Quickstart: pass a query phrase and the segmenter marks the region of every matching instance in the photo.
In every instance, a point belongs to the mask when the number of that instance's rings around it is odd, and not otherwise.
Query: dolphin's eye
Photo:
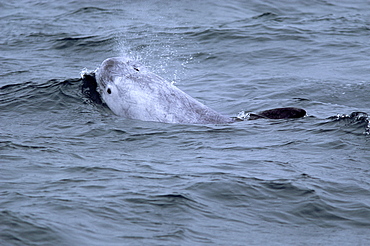
[[[108,95],[109,94],[111,94],[111,89],[109,87],[107,90]]]
[[[133,66],[134,70],[139,71],[139,68],[135,67],[134,68]]]

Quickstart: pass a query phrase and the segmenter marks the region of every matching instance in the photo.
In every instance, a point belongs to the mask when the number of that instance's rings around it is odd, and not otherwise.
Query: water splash
[[[90,70],[85,67],[85,68],[82,69],[80,73],[80,77],[83,79],[86,75],[90,75],[96,72],[96,70]]]
[[[367,113],[363,112],[353,112],[349,115],[345,114],[338,114],[334,116],[327,118],[333,120],[334,122],[338,122],[344,124],[344,126],[349,127],[347,126],[358,127],[364,127],[365,129],[364,134],[369,135],[370,133],[370,125],[369,116]]]
[[[245,120],[249,120],[251,116],[251,114],[245,111],[240,111],[236,117],[234,117],[238,120],[245,121]]]

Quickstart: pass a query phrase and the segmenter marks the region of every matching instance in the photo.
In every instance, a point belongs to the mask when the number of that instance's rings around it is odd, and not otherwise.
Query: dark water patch
[[[184,207],[192,206],[191,204],[196,202],[182,194],[169,194],[167,195],[159,195],[151,196],[145,199],[137,199],[129,198],[128,201],[133,202],[140,204],[140,203],[148,205],[148,204],[156,206],[163,208],[169,208],[173,207],[173,208],[177,207],[186,206]]]
[[[38,218],[37,216],[29,215],[25,215],[5,210],[0,211],[0,233],[1,241],[5,241],[6,245],[45,245],[49,244],[62,245],[69,245],[64,235],[60,234],[57,229],[52,227]]]
[[[210,28],[212,29],[200,30],[199,32],[195,32],[194,31],[193,36],[198,37],[200,41],[214,40],[212,41],[218,40],[220,41],[225,39],[229,39],[233,40],[239,38],[245,38],[245,34],[244,36],[242,32],[241,34],[239,30],[225,29],[227,28],[222,29]]]
[[[30,71],[24,70],[20,70],[18,71],[14,71],[1,74],[0,76],[5,76],[3,77],[7,76],[10,76],[24,73],[28,73]]]
[[[113,36],[108,36],[103,39],[99,36],[88,36],[86,37],[66,37],[55,40],[54,43],[55,43],[53,47],[54,48],[58,50],[63,49],[73,49],[77,50],[86,49],[92,49],[98,47],[112,45],[115,43],[115,37]]]
[[[313,190],[300,188],[292,183],[292,181],[286,180],[273,180],[275,181],[271,181],[264,183],[264,184],[267,188],[273,190],[275,195],[279,196],[280,197],[288,199],[292,197],[310,196],[314,194],[316,192]]]
[[[266,12],[257,16],[253,17],[253,19],[266,18],[273,18],[277,16],[276,14],[270,12]]]
[[[17,110],[26,112],[30,112],[30,109],[35,112],[40,111],[47,109],[51,109],[55,107],[64,107],[69,100],[80,100],[75,93],[75,95],[66,88],[79,82],[79,79],[71,79],[66,81],[50,80],[44,83],[40,84],[29,82],[18,84],[13,84],[4,86],[0,88],[0,108],[4,111],[12,111]]]
[[[322,197],[318,197],[314,199],[310,199],[309,201],[302,202],[290,211],[292,214],[306,221],[311,221],[311,223],[314,223],[323,227],[328,227],[351,228],[352,226],[361,227],[368,227],[370,224],[368,220],[366,219],[369,215],[370,211],[369,207],[347,201],[336,201],[334,204],[331,200],[327,200],[324,196]]]
[[[61,167],[62,170],[68,173],[74,174],[75,173],[86,174],[90,174],[94,175],[94,174],[98,175],[105,176],[105,174],[111,174],[119,172],[123,172],[123,170],[118,168],[106,166],[70,166],[68,167]]]
[[[107,14],[111,14],[112,12],[106,9],[101,8],[97,7],[83,7],[73,12],[71,15],[90,14],[100,14],[102,13]]]
[[[317,24],[317,29],[312,29],[316,32],[322,32],[326,31],[325,35],[330,35],[337,36],[344,35],[353,36],[356,34],[361,34],[365,33],[369,30],[368,26],[369,22],[364,15],[349,15],[347,14],[343,15],[329,14],[331,15],[319,16],[313,16],[307,17],[301,20],[304,24],[315,25]],[[361,39],[360,35],[357,37]],[[326,23],[328,25],[322,25]]]
[[[32,145],[30,142],[31,145],[27,145],[18,143],[15,143],[8,141],[4,142],[0,142],[0,150],[11,149],[20,149],[33,150],[31,149],[38,150],[46,150],[50,148],[43,146]]]
[[[62,117],[63,116],[57,113],[63,111],[69,114],[74,111],[78,111],[83,112],[85,106],[101,107],[104,108],[104,105],[97,104],[93,104],[88,90],[83,88],[83,84],[81,79],[56,80],[55,79],[42,83],[28,82],[17,84],[12,84],[6,85],[0,88],[0,108],[3,114],[7,112],[11,114],[20,113],[25,117],[25,115],[34,115],[38,113],[49,114],[50,118],[54,114],[55,119]]]
[[[348,220],[335,212],[337,208],[330,206],[324,202],[319,199],[314,200],[316,201],[311,201],[303,202],[294,209],[293,208],[292,214],[299,218],[301,218],[305,221],[304,223],[310,222],[321,226],[322,227],[337,227],[345,221]]]
[[[333,201],[325,194],[329,187],[325,186],[321,187],[317,191],[308,187],[320,180],[310,178],[306,173],[300,178],[292,180],[278,180],[266,181],[254,179],[239,179],[235,180],[231,179],[226,183],[223,178],[219,180],[215,179],[211,182],[202,182],[189,187],[192,192],[196,192],[198,195],[202,194],[201,199],[206,205],[211,200],[217,200],[221,207],[227,211],[233,208],[247,208],[251,216],[258,216],[267,221],[272,221],[285,224],[289,224],[294,223],[298,225],[309,223],[314,223],[322,227],[341,228],[347,228],[354,224],[358,226],[368,226],[368,221],[362,219],[361,215],[366,216],[369,211],[368,206],[359,205],[357,201],[352,201],[345,199],[341,201]],[[264,204],[263,213],[259,214],[260,204]],[[352,193],[348,191],[348,194]],[[349,206],[349,208],[344,207]]]
[[[133,194],[128,198],[124,198],[128,205],[129,203],[131,208],[129,214],[129,218],[125,220],[132,225],[143,226],[147,228],[146,234],[147,233],[152,237],[172,242],[179,240],[202,242],[211,241],[205,232],[195,230],[188,226],[186,226],[194,222],[194,216],[201,206],[192,199],[182,194],[152,195],[143,197],[137,194]],[[136,231],[130,236],[125,233],[124,238],[132,238],[132,235],[144,235],[142,231]]]

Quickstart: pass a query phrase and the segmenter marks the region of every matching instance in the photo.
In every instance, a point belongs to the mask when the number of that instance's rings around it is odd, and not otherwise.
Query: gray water
[[[370,89],[369,77],[370,61],[370,2],[366,0],[261,1],[36,1],[20,0],[0,3],[0,196],[0,245],[368,245],[370,241],[370,141],[369,137]],[[184,125],[136,121],[117,117],[106,106],[95,103],[81,91],[80,73],[83,69],[94,70],[105,58],[123,55],[138,59],[153,71],[208,106],[226,115],[237,116],[240,111],[255,112],[276,107],[303,107],[308,113],[306,118],[291,120],[252,120],[226,125]]]

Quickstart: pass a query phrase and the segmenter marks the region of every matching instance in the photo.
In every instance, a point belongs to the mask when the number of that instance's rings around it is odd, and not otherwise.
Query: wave
[[[79,79],[70,79],[63,81],[53,79],[41,84],[31,82],[27,82],[19,84],[14,84],[6,85],[0,88],[0,110],[4,112],[14,111],[18,111],[23,113],[50,110],[67,107],[69,103],[75,103],[81,100],[76,87],[81,80]]]
[[[207,182],[197,182],[188,187],[187,192],[191,192],[193,199],[199,198],[203,200],[197,202],[205,208],[208,203],[213,204],[220,204],[227,215],[233,209],[235,213],[233,220],[239,220],[240,213],[245,214],[249,217],[257,216],[262,221],[289,225],[290,224],[300,225],[311,223],[324,227],[348,227],[354,226],[367,228],[370,224],[361,214],[365,214],[369,212],[369,206],[359,201],[346,200],[346,196],[333,198],[326,190],[332,190],[336,195],[345,185],[340,182],[336,183],[320,180],[304,173],[291,179],[264,180],[255,178],[237,177],[228,177],[226,180],[224,174],[219,180],[215,177],[213,181]],[[355,185],[346,187],[346,194],[357,193],[361,193],[364,197],[369,193],[366,189]],[[217,214],[207,215],[216,218],[224,215]],[[247,221],[240,220],[240,223],[249,223]],[[230,214],[228,218],[222,218],[226,221],[230,218]]]
[[[14,245],[35,245],[33,244],[39,242],[42,244],[47,241],[48,243],[56,245],[67,245],[65,242],[65,238],[61,236],[57,230],[44,221],[42,221],[36,216],[24,215],[10,211],[4,210],[0,212],[0,222],[1,226],[0,235],[1,241],[4,242],[3,240],[9,243],[14,243]],[[29,232],[31,233],[24,233]]]
[[[43,83],[36,83],[31,81],[18,84],[11,84],[0,87],[0,110],[4,115],[7,112],[16,112],[24,114],[36,114],[39,112],[51,112],[60,111],[63,115],[63,111],[74,110],[84,105],[93,105],[93,108],[89,108],[90,110],[99,109],[109,110],[102,101],[96,90],[96,83],[94,79],[90,81],[86,75],[85,79],[75,78],[64,80],[51,79]],[[327,119],[318,119],[322,122],[317,123],[321,130],[329,129],[331,131],[336,131],[341,130],[347,133],[360,134],[370,134],[370,119],[368,114],[364,112],[353,112],[349,114],[339,114],[327,117]]]
[[[66,37],[60,38],[54,41],[54,43],[53,47],[56,49],[65,49],[77,47],[77,48],[81,47],[85,48],[100,47],[114,43],[116,39],[114,35],[108,35],[104,36],[94,36],[72,37]]]
[[[370,133],[370,119],[368,114],[364,112],[353,112],[349,114],[336,114],[338,115],[328,117],[328,121],[320,124],[321,126],[325,126],[327,128],[337,131],[338,129],[344,131],[345,133],[349,133],[357,135],[362,135],[364,134],[369,135]]]
[[[96,92],[96,86],[90,84],[83,81],[79,78],[71,78],[73,79],[62,80],[52,79],[42,83],[28,82],[6,85],[0,88],[0,110],[4,116],[8,113],[33,114],[48,112],[58,112],[61,114],[65,114],[69,111],[73,111],[80,108],[84,108],[88,105],[92,106],[96,109],[108,109],[101,101],[99,96]],[[90,107],[88,110],[93,110]]]

